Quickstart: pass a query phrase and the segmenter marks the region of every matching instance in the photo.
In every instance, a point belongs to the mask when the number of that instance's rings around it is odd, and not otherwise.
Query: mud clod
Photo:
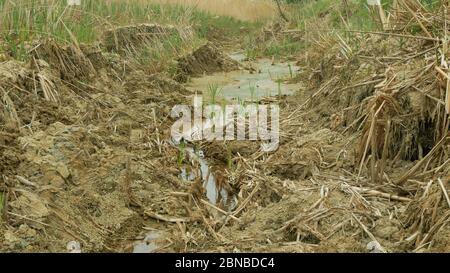
[[[171,25],[147,24],[142,24],[138,25],[122,26],[104,31],[103,43],[107,50],[119,53],[136,53],[144,46],[149,46],[156,41],[163,40],[168,38],[173,35],[186,36],[189,36],[189,32],[186,28],[182,31]],[[182,37],[185,38],[189,37]]]
[[[204,74],[216,72],[237,70],[239,67],[239,63],[235,61],[221,52],[218,48],[211,43],[206,43],[195,50],[191,53],[177,60],[177,73],[175,79],[180,82],[186,82],[189,76],[200,76]]]

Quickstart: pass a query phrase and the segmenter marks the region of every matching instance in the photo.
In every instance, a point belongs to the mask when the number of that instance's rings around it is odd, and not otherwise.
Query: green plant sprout
[[[181,167],[183,164],[184,160],[186,156],[185,148],[186,145],[184,141],[182,140],[179,145],[179,150],[177,162],[179,167]]]

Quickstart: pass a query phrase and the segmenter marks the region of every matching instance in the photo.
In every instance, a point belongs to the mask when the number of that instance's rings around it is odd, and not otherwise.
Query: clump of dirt
[[[62,46],[52,39],[48,39],[40,43],[37,46],[33,48],[32,55],[34,59],[44,60],[54,69],[60,73],[60,78],[63,80],[67,80],[80,79],[92,77],[95,73],[94,67],[90,60],[84,53],[78,45],[71,44]]]
[[[221,52],[217,47],[212,44],[213,43],[208,42],[185,56],[178,59],[177,62],[177,69],[174,79],[182,83],[186,82],[189,76],[200,76],[206,73],[211,73],[223,71],[228,71],[237,70],[239,67],[239,63]]]
[[[0,171],[3,175],[8,176],[16,174],[16,169],[17,167],[23,159],[23,157],[20,152],[18,145],[17,138],[17,132],[9,133],[11,132],[3,131],[0,134]],[[6,182],[3,177],[0,177],[0,194],[7,191]]]
[[[112,28],[104,32],[103,45],[108,51],[113,51],[119,53],[137,53],[143,46],[150,45],[157,41],[166,39],[174,35],[177,35],[183,39],[190,40],[191,33],[190,29],[180,29],[171,25],[147,24],[139,24],[141,25],[119,26],[121,27]]]
[[[77,95],[72,89],[78,90],[73,84],[60,78],[61,73],[53,68],[45,61],[38,59],[33,59],[31,63],[25,63],[14,61],[9,61],[0,65],[0,68],[2,80],[0,84],[3,98],[3,125],[7,128],[12,128],[16,130],[25,131],[24,127],[19,127],[27,125],[36,128],[40,128],[44,127],[58,119],[66,122],[76,120],[76,109],[65,108],[60,105],[73,103],[76,106]]]

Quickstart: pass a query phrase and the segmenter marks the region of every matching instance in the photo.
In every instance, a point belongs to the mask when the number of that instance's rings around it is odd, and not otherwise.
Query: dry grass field
[[[209,12],[216,15],[223,16],[228,16],[247,21],[257,21],[257,20],[273,18],[277,13],[276,6],[274,1],[268,0],[150,0],[149,2],[161,4],[174,4],[186,6]]]

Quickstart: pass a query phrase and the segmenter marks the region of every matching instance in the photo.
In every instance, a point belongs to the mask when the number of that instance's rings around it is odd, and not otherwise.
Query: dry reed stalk
[[[58,93],[55,88],[54,83],[48,79],[45,75],[41,73],[37,73],[37,75],[36,75],[38,79],[44,95],[45,100],[54,102],[58,102]]]
[[[144,213],[146,215],[157,220],[158,220],[171,223],[175,223],[179,222],[181,223],[185,222],[189,222],[190,220],[186,218],[182,218],[165,216],[155,213],[147,209]]]
[[[379,176],[383,176],[384,172],[384,168],[386,164],[387,157],[388,151],[389,142],[391,137],[391,120],[392,119],[388,118],[385,128],[385,137],[384,141],[382,154],[381,158],[381,162],[379,163],[378,174]]]
[[[442,178],[438,178],[438,180],[439,186],[440,186],[445,197],[447,203],[450,209],[450,199],[448,195],[448,193],[441,179]]]
[[[448,136],[446,135],[435,145],[429,153],[418,162],[416,163],[414,167],[409,170],[399,178],[396,182],[396,184],[400,185],[406,182],[412,175],[416,173],[421,166],[435,154],[437,150],[441,148],[441,147],[446,141]]]
[[[441,39],[433,37],[427,37],[415,35],[402,34],[398,33],[390,32],[382,32],[372,31],[352,30],[346,30],[347,32],[360,33],[367,34],[371,34],[385,36],[399,37],[403,38],[414,39],[432,41],[437,42],[441,41]]]
[[[9,125],[15,128],[20,128],[21,124],[21,122],[19,116],[18,116],[16,108],[13,101],[11,99],[8,94],[8,92],[5,92],[3,88],[0,85],[0,90],[1,90],[3,94],[2,99],[0,102],[0,106],[4,107],[3,108],[3,114],[5,118]]]
[[[404,202],[410,202],[413,200],[409,198],[391,194],[370,189],[357,187],[351,187],[352,189],[360,193],[361,194],[377,197],[380,197],[385,198],[391,200],[399,201]]]
[[[289,22],[289,20],[285,14],[282,8],[279,0],[275,0],[279,14],[282,19],[286,22]]]
[[[416,14],[405,1],[406,0],[400,0],[403,5],[407,10],[414,18],[416,20],[420,27],[425,33],[429,38],[433,38],[433,36],[431,34],[423,24]],[[412,1],[408,1],[409,3]]]
[[[416,252],[422,248],[431,241],[435,234],[440,230],[449,222],[450,222],[450,211],[448,211],[433,225],[421,240],[420,241],[418,236],[417,244],[417,248],[413,251]]]
[[[237,222],[241,222],[241,220],[233,215],[221,209],[207,201],[202,199],[200,199],[200,202],[205,205],[210,207],[227,216],[228,216],[233,219],[237,221]]]
[[[116,2],[123,3],[124,1],[128,3],[142,3],[142,5],[155,4],[161,4],[178,5],[186,7],[195,8],[216,15],[233,17],[240,20],[247,21],[256,21],[264,19],[272,18],[277,15],[277,8],[275,4],[272,0],[260,0],[256,1],[248,0],[109,0],[109,2]]]
[[[386,250],[384,249],[376,238],[368,229],[361,221],[361,220],[357,218],[355,214],[352,213],[352,215],[353,217],[363,230],[369,237],[372,241],[377,242],[380,247],[381,252],[386,253]]]
[[[367,153],[368,152],[369,144],[372,143],[372,138],[376,138],[372,135],[374,134],[376,120],[379,113],[382,109],[386,101],[383,101],[379,108],[375,111],[374,108],[371,109],[372,117],[370,128],[367,137],[366,143],[361,159],[358,173],[357,177],[360,177]],[[375,159],[373,159],[372,162],[372,171],[373,171],[372,175],[374,175],[375,169]],[[374,158],[375,151],[372,151],[372,158]]]

